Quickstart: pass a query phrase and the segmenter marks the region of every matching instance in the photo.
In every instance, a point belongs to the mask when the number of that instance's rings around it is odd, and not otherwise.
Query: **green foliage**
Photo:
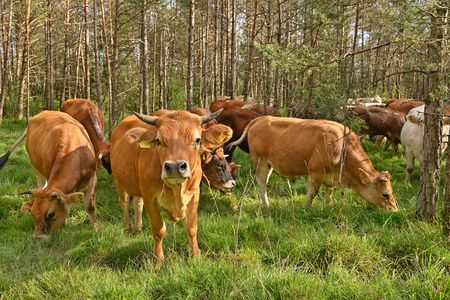
[[[164,244],[166,260],[160,268],[155,268],[151,252],[153,243],[146,218],[144,233],[137,235],[126,235],[122,229],[122,214],[112,180],[104,170],[100,170],[97,199],[100,228],[96,233],[89,226],[86,213],[80,205],[72,210],[66,224],[47,241],[32,239],[33,222],[31,217],[20,214],[20,204],[28,198],[17,194],[35,186],[35,179],[22,144],[0,172],[0,299],[82,298],[159,299],[243,299],[280,298],[295,299],[445,299],[450,297],[449,265],[450,250],[438,224],[423,223],[414,218],[414,209],[419,171],[415,169],[412,186],[404,182],[406,168],[402,155],[377,151],[372,143],[368,142],[364,145],[377,169],[390,171],[400,211],[395,214],[371,208],[351,190],[336,190],[334,203],[326,204],[321,193],[310,208],[306,207],[306,179],[300,178],[291,182],[291,190],[285,180],[274,173],[269,182],[270,209],[264,211],[260,206],[254,181],[254,171],[247,154],[237,151],[235,157],[241,168],[236,191],[231,195],[222,195],[203,186],[199,217],[199,244],[203,256],[199,259],[190,258],[187,249],[187,238],[182,224],[173,224],[166,219],[168,232]],[[24,121],[6,120],[0,130],[0,154],[4,152],[25,127]]]

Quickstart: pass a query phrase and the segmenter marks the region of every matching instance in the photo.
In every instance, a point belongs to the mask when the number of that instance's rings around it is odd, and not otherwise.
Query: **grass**
[[[450,246],[441,233],[441,224],[430,224],[419,221],[414,217],[415,197],[417,193],[419,170],[414,171],[412,185],[404,183],[406,169],[404,158],[391,152],[378,152],[372,143],[367,142],[365,146],[377,170],[390,170],[400,211],[395,214],[371,208],[351,190],[336,190],[334,203],[328,204],[320,198],[315,200],[311,208],[305,208],[306,181],[303,177],[294,181],[290,190],[285,180],[273,174],[269,182],[270,209],[264,210],[260,207],[248,154],[236,152],[236,159],[241,165],[237,190],[231,195],[222,195],[203,186],[199,214],[199,245],[202,252],[202,258],[192,260],[187,251],[187,239],[182,224],[174,224],[166,219],[168,233],[164,243],[166,259],[161,268],[155,268],[151,253],[153,243],[146,218],[144,233],[137,235],[126,235],[122,229],[122,214],[112,180],[103,169],[100,173],[97,197],[100,226],[98,233],[90,229],[87,215],[81,206],[72,210],[66,224],[47,241],[32,239],[33,222],[31,217],[20,214],[20,204],[28,198],[17,193],[35,187],[35,178],[22,144],[0,172],[0,299],[30,299],[53,298],[76,299],[88,298],[153,299],[214,299],[218,298],[245,299],[448,299],[450,295]],[[0,153],[4,153],[25,127],[23,122],[6,119],[0,128]]]

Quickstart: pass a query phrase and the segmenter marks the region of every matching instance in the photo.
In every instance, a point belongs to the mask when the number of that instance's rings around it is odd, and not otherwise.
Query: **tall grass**
[[[0,298],[8,299],[27,298],[31,299],[52,298],[77,299],[85,298],[162,299],[270,298],[305,299],[448,299],[450,295],[450,247],[442,236],[440,225],[420,222],[414,216],[415,197],[417,193],[419,170],[414,171],[412,184],[405,184],[405,163],[402,155],[377,151],[372,143],[366,142],[365,146],[377,170],[390,170],[400,211],[394,214],[371,208],[351,190],[336,190],[333,204],[327,204],[320,196],[309,209],[306,205],[306,180],[302,178],[292,181],[292,191],[285,180],[275,175],[269,181],[270,209],[264,210],[260,207],[251,164],[248,155],[242,152],[236,153],[236,160],[242,165],[236,191],[231,195],[224,195],[203,186],[199,214],[199,244],[202,254],[201,259],[192,259],[187,252],[187,238],[181,223],[173,224],[166,219],[168,233],[164,242],[166,260],[160,268],[155,268],[152,256],[152,240],[147,219],[143,234],[130,235],[123,232],[121,210],[111,178],[102,170],[99,174],[97,201],[100,228],[96,233],[90,228],[87,215],[81,206],[72,210],[66,224],[47,241],[32,239],[33,222],[31,217],[20,214],[20,205],[28,197],[18,196],[19,192],[35,187],[35,179],[23,145],[10,157],[10,161],[0,172]],[[18,137],[25,126],[23,122],[5,120],[0,128],[0,153],[4,153],[10,144]]]

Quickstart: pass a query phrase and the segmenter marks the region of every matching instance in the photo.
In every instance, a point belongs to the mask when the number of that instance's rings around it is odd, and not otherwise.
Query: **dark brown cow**
[[[270,116],[263,116],[251,122],[240,139],[231,145],[237,145],[247,137],[252,161],[256,171],[256,180],[258,184],[262,203],[265,207],[269,205],[267,194],[267,183],[272,170],[285,177],[309,176],[308,193],[308,205],[310,205],[317,194],[321,185],[324,184],[327,188],[327,200],[331,201],[331,194],[334,186],[339,185],[347,186],[353,189],[368,202],[377,207],[397,211],[397,206],[391,187],[389,172],[377,172],[362,147],[357,135],[341,124],[327,120],[318,120],[274,117]]]
[[[71,207],[84,198],[85,207],[89,215],[91,225],[96,228],[95,202],[96,176],[97,161],[94,148],[85,129],[81,124],[66,113],[54,111],[43,111],[30,119],[27,129],[16,143],[17,145],[26,138],[26,148],[38,182],[38,188],[22,194],[31,194],[33,199],[23,203],[21,209],[23,213],[31,213],[35,222],[33,237],[46,237],[61,226],[64,222]]]
[[[400,143],[400,138],[401,130],[406,121],[406,116],[402,113],[379,107],[372,106],[368,107],[358,105],[353,107],[352,106],[352,111],[364,120],[368,128],[364,128],[361,132],[369,135],[370,136],[374,136],[381,135],[386,137],[394,146],[394,151],[396,152],[398,148],[398,144]],[[390,145],[387,142],[385,149]]]
[[[65,101],[61,110],[62,111],[70,115],[81,123],[85,128],[88,133],[95,150],[97,156],[101,159],[103,167],[111,174],[110,155],[110,146],[104,134],[105,128],[103,114],[94,103],[86,99],[70,99]]]
[[[165,209],[172,220],[176,221],[186,218],[185,227],[189,240],[191,253],[195,256],[199,256],[200,252],[197,242],[197,223],[198,215],[197,211],[200,194],[200,182],[202,177],[201,160],[201,145],[218,147],[224,143],[231,134],[231,129],[222,125],[214,125],[204,130],[201,125],[211,120],[220,112],[203,117],[184,111],[170,111],[158,117],[152,117],[136,114],[141,120],[151,126],[147,127],[133,127],[134,119],[129,117],[120,122],[113,132],[111,140],[111,156],[112,174],[115,178],[116,186],[125,212],[125,207],[128,203],[127,197],[142,197],[150,219],[154,241],[154,254],[158,260],[164,260],[162,242],[166,232],[166,227],[160,212],[161,208]]]

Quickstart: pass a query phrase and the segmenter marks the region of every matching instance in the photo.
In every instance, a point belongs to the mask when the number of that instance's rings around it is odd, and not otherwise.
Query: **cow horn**
[[[141,120],[146,123],[150,125],[152,125],[156,126],[156,121],[157,123],[158,118],[153,117],[149,117],[143,114],[141,114],[136,112],[132,113]]]
[[[29,191],[22,192],[17,195],[27,195],[32,194],[32,191],[31,190],[27,190]]]
[[[201,118],[200,116],[202,124],[205,123],[206,123],[216,118],[223,110],[223,108],[220,109],[215,112],[205,116],[201,116]]]

